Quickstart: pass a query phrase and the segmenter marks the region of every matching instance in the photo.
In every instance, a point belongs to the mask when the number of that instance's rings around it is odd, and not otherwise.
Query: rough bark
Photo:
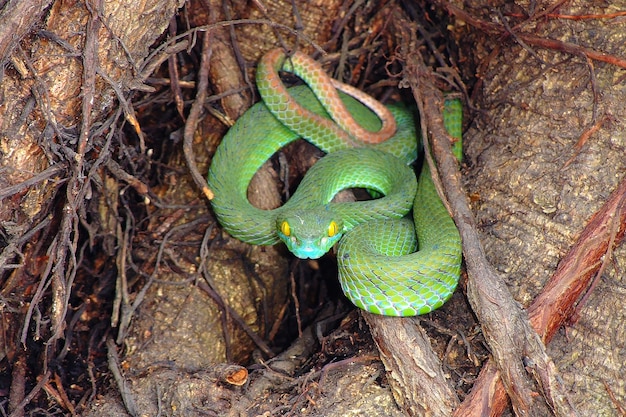
[[[0,174],[0,205],[2,297],[6,302],[1,356],[11,362],[30,354],[28,379],[14,377],[11,388],[10,411],[17,415],[24,412],[24,406],[50,388],[52,371],[48,368],[51,362],[62,362],[67,355],[58,339],[72,340],[68,327],[86,311],[89,295],[75,292],[74,284],[87,246],[101,243],[115,233],[115,224],[107,221],[111,206],[104,204],[99,207],[100,197],[111,191],[103,167],[115,152],[110,127],[125,116],[132,122],[134,117],[128,101],[133,91],[148,88],[143,83],[161,56],[150,56],[150,47],[161,34],[178,8],[181,1],[163,1],[139,4],[133,1],[43,2],[26,0],[4,2],[0,11],[0,60],[2,67],[0,90],[0,151],[2,155]],[[56,399],[73,412],[74,408],[60,386]],[[136,159],[147,159],[145,146]],[[59,375],[55,383],[62,385]],[[14,376],[20,375],[17,365]]]
[[[93,361],[106,345],[109,371],[121,395],[94,401],[90,415],[156,414],[165,411],[187,416],[201,411],[224,415],[262,414],[345,415],[356,410],[368,415],[451,415],[472,375],[448,362],[457,343],[469,362],[479,362],[467,340],[471,325],[430,340],[414,320],[351,315],[329,303],[315,316],[325,297],[316,263],[306,276],[279,248],[250,248],[220,232],[201,193],[208,162],[225,129],[254,102],[253,70],[260,55],[272,46],[297,47],[338,66],[334,74],[362,87],[386,74],[371,92],[399,81],[391,76],[405,70],[403,82],[413,90],[441,177],[441,187],[462,232],[468,273],[467,292],[492,354],[473,391],[456,411],[457,415],[500,415],[511,396],[514,411],[521,415],[570,415],[576,407],[582,415],[611,415],[622,410],[626,395],[622,381],[625,313],[620,271],[625,249],[616,246],[623,235],[625,147],[621,114],[626,113],[621,68],[626,54],[618,13],[570,3],[489,4],[465,2],[464,10],[449,3],[308,1],[232,4],[215,0],[189,3],[175,24],[176,2],[6,2],[0,14],[0,57],[3,64],[0,111],[2,271],[1,297],[9,303],[4,312],[3,353],[11,367],[13,382],[8,405],[15,416],[45,391],[52,403],[70,413],[85,410],[88,392],[78,404],[66,394],[71,384],[48,364],[67,364],[73,346],[90,338],[86,354],[92,386],[101,389]],[[459,65],[479,77],[467,104],[480,110],[469,113],[463,190],[446,149],[446,136],[441,130],[435,72],[417,58],[420,53],[448,79],[455,79],[422,23],[444,17],[445,10],[457,20],[447,33],[467,49],[460,49]],[[251,188],[251,200],[267,209],[280,203],[284,176],[268,163]],[[280,325],[290,319],[301,336],[282,355],[275,351]],[[572,305],[593,274],[601,275],[595,290],[576,311]],[[152,98],[132,100],[163,85],[167,106]],[[188,176],[180,138],[184,137],[190,169],[198,165],[199,180]],[[168,73],[143,82],[169,57]],[[572,312],[578,320],[563,330],[563,323]],[[154,40],[169,27],[170,40]],[[37,374],[24,366],[40,360]],[[367,336],[368,323],[380,356]],[[321,295],[315,300],[307,292],[312,286]],[[87,293],[85,282],[95,281],[93,293]],[[546,342],[555,335],[546,353],[539,338]],[[137,109],[141,107],[145,123],[138,122]],[[100,331],[76,333],[92,326]],[[247,370],[230,362],[251,364]],[[320,57],[319,50],[338,51]],[[124,118],[131,128],[120,131]],[[306,153],[297,147],[286,154]]]
[[[495,24],[471,6],[460,11],[451,4],[440,2],[448,11],[477,29],[477,40],[485,34],[507,40],[496,45],[484,40],[478,44],[491,46],[491,55],[481,50],[477,64],[481,89],[476,90],[476,103],[481,110],[466,137],[466,155],[470,170],[467,185],[482,233],[481,237],[488,259],[506,280],[509,290],[522,305],[528,306],[533,325],[545,341],[567,320],[575,320],[558,332],[547,350],[561,372],[564,386],[581,415],[613,415],[623,404],[624,390],[621,384],[608,382],[602,375],[623,374],[623,363],[605,352],[623,350],[623,328],[617,324],[623,315],[623,303],[619,303],[619,267],[623,249],[615,246],[623,232],[619,225],[623,195],[619,190],[624,170],[622,127],[610,115],[623,113],[624,99],[619,75],[624,67],[623,33],[608,23],[613,16],[607,9],[593,10],[583,3],[553,4],[532,10],[521,4],[509,8],[503,4],[493,11],[504,23]],[[487,413],[500,409],[489,393],[497,391],[492,380],[486,381],[473,396]],[[574,311],[574,304],[596,271],[603,277],[588,299],[577,308],[573,319],[564,318]],[[550,371],[525,358],[524,366],[531,375],[540,378]],[[551,281],[536,300],[532,301],[552,275]],[[614,189],[612,200],[601,208]]]

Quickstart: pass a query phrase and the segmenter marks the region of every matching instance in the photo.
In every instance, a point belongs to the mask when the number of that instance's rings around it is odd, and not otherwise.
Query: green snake
[[[373,313],[391,316],[410,316],[428,313],[444,304],[451,296],[458,283],[462,253],[459,233],[435,189],[427,162],[423,163],[418,182],[410,165],[417,159],[418,141],[413,112],[401,105],[384,106],[365,94],[329,78],[319,64],[304,54],[296,53],[288,57],[278,48],[264,55],[257,69],[256,83],[263,101],[251,107],[229,130],[216,150],[209,170],[208,185],[215,195],[211,202],[218,221],[231,236],[254,245],[274,245],[282,241],[293,254],[303,259],[321,257],[336,244],[340,283],[345,294],[356,306]],[[268,159],[283,147],[301,137],[328,153],[308,171],[292,197],[281,207],[271,210],[256,209],[248,200],[248,187],[253,176]],[[461,105],[458,100],[447,100],[444,110],[444,123],[451,136],[457,138],[456,153],[460,159]],[[365,201],[349,202],[332,202],[338,191],[350,188],[367,189],[382,197]],[[307,84],[286,89],[279,76],[278,71],[293,72]],[[404,217],[413,207],[413,221]]]

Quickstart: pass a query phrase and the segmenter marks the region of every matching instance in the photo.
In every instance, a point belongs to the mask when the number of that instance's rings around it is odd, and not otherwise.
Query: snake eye
[[[290,226],[288,222],[287,221],[283,221],[280,225],[280,230],[285,236],[289,237],[291,233]]]
[[[339,229],[338,225],[335,221],[331,221],[328,227],[328,231],[327,232],[329,237],[332,237],[336,235],[339,231]]]

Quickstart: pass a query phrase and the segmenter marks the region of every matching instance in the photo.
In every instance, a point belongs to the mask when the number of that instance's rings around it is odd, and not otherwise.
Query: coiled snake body
[[[319,65],[305,55],[297,53],[288,58],[277,48],[263,57],[257,70],[257,85],[263,101],[250,108],[230,129],[215,153],[209,172],[208,183],[215,195],[211,203],[219,222],[229,234],[243,241],[258,245],[273,245],[282,242],[299,258],[319,258],[338,242],[339,279],[344,293],[356,306],[373,313],[394,316],[410,316],[429,312],[441,306],[455,290],[460,273],[461,247],[459,233],[435,189],[427,163],[423,164],[418,183],[410,164],[416,160],[418,142],[413,114],[403,106],[385,107],[365,94],[328,78]],[[308,171],[294,195],[282,206],[273,210],[261,210],[251,205],[247,197],[248,186],[254,174],[279,149],[302,136],[328,154]],[[460,140],[461,124],[461,107],[459,101],[447,101],[443,116],[449,133]],[[331,202],[336,193],[346,188],[364,188],[382,195],[379,199],[354,202]],[[308,84],[286,89],[278,76],[278,70],[293,72]],[[413,207],[413,221],[403,218]],[[338,93],[336,89],[347,90],[348,94]]]

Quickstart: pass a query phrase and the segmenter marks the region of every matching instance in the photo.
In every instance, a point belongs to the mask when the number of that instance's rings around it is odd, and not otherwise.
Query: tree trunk
[[[12,0],[0,8],[1,103],[0,108],[0,231],[1,295],[3,299],[2,372],[11,383],[6,412],[19,416],[43,407],[81,415],[299,415],[462,415],[577,415],[623,415],[626,398],[623,358],[626,314],[620,264],[626,253],[620,244],[626,223],[625,138],[620,116],[626,113],[623,84],[626,50],[620,19],[624,13],[577,2],[550,4],[465,2],[463,10],[448,2],[348,1],[184,2],[39,2]],[[204,176],[225,129],[255,102],[254,69],[262,53],[276,46],[304,50],[323,62],[330,73],[377,96],[411,101],[394,87],[410,87],[421,113],[421,124],[438,167],[441,187],[463,237],[467,276],[456,295],[440,310],[422,319],[381,318],[355,312],[337,292],[332,256],[319,262],[297,262],[280,247],[250,247],[223,233],[211,213]],[[298,143],[261,169],[248,193],[253,204],[268,209],[281,204],[285,191],[319,155]],[[468,93],[462,178],[450,168],[447,136],[441,130],[438,87],[449,91],[451,84]],[[588,298],[576,303],[596,273],[599,278]]]

